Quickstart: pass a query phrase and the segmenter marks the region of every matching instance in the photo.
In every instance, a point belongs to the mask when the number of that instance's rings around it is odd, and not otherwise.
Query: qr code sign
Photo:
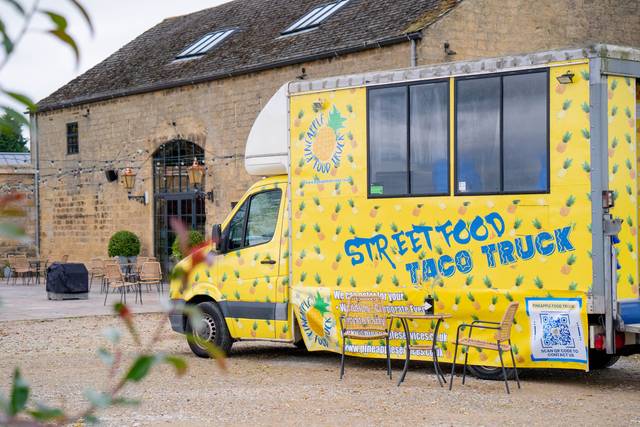
[[[571,336],[570,327],[570,320],[568,314],[561,314],[541,313],[540,316],[542,323],[543,332],[542,343],[542,348],[550,348],[559,346],[571,348],[576,347]]]

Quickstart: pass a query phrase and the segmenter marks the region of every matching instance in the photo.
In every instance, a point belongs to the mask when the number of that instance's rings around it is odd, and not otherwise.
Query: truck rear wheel
[[[199,325],[191,325],[190,321],[186,321],[186,332],[194,338],[188,340],[189,346],[194,354],[199,357],[206,358],[210,357],[209,353],[206,348],[202,343],[202,341],[212,343],[227,354],[231,348],[233,341],[230,335],[223,315],[218,306],[213,302],[202,302],[196,305],[202,311],[202,317]]]
[[[471,373],[473,375],[477,378],[485,380],[500,381],[504,380],[502,371],[501,367],[477,366],[468,365],[467,368]],[[515,378],[515,373],[514,369],[506,368],[507,379],[511,380]]]
[[[603,351],[590,350],[589,355],[589,370],[596,370],[608,368],[612,366],[619,360],[620,356],[607,354]]]

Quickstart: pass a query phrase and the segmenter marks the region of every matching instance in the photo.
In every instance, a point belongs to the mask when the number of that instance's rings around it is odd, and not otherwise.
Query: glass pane
[[[511,192],[542,192],[547,190],[548,174],[547,166],[548,152],[547,121],[547,89],[548,85],[546,73],[537,73],[507,76],[503,77],[503,157],[504,191]]]
[[[281,190],[276,190],[259,193],[252,197],[250,206],[245,243],[246,246],[252,246],[257,245],[271,241],[276,227],[279,211],[281,196]]]
[[[448,193],[448,177],[449,173],[448,150],[448,121],[449,99],[448,84],[443,82],[410,87],[411,119],[411,139],[410,143],[411,157],[411,194],[439,194]]]
[[[375,195],[399,195],[408,193],[407,156],[407,87],[402,87],[376,89],[369,91],[369,129],[370,135],[369,140],[370,162],[370,194]]]
[[[240,208],[236,213],[233,218],[230,222],[228,226],[228,249],[230,250],[237,249],[242,247],[244,223],[245,219],[245,214],[247,210],[248,200]]]
[[[456,163],[457,171],[456,190],[460,193],[495,193],[500,191],[500,77],[477,79],[457,81],[457,120],[456,133],[457,155]]]

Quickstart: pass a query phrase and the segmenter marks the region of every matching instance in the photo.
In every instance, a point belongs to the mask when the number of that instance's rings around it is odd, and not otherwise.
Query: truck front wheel
[[[226,353],[228,353],[231,348],[233,341],[230,335],[223,315],[218,306],[213,302],[202,302],[196,305],[202,313],[202,317],[197,325],[192,325],[191,321],[187,320],[186,325],[186,332],[194,339],[188,339],[188,343],[192,351],[196,356],[204,358],[210,358],[209,352],[203,342],[208,342],[214,345]]]

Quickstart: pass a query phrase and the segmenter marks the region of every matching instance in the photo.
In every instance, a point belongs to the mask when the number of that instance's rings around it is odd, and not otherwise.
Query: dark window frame
[[[418,81],[406,83],[400,83],[372,86],[367,88],[366,98],[367,108],[366,121],[367,143],[367,199],[409,198],[424,197],[439,197],[451,195],[451,84],[449,78],[434,79]],[[447,176],[447,191],[439,193],[411,193],[411,95],[410,88],[414,86],[419,86],[440,83],[445,83],[447,96],[447,133],[446,137],[447,141],[446,150]],[[395,87],[406,87],[407,117],[406,121],[407,143],[407,188],[408,192],[403,194],[384,195],[371,194],[371,148],[370,115],[369,105],[371,90],[390,88]]]
[[[66,125],[66,135],[67,155],[72,155],[79,154],[79,127],[78,122],[67,122]],[[72,127],[75,127],[75,131],[72,130]]]
[[[245,203],[247,203],[247,207],[243,221],[242,230],[242,240],[243,244],[240,247],[228,250],[227,253],[235,252],[236,251],[265,245],[270,243],[274,240],[282,208],[283,192],[279,186],[278,188],[271,188],[255,192],[248,196],[244,203],[240,204],[238,208],[232,217],[230,223],[237,213]],[[253,245],[243,245],[246,240],[246,235],[249,216],[252,201],[255,196],[270,192],[280,192],[280,203],[278,209],[278,216],[276,220],[276,226],[272,238],[268,241]],[[228,239],[229,224],[223,232],[224,239]]]
[[[323,24],[345,7],[347,7],[350,0],[346,0],[345,4],[322,19],[314,24],[310,25],[298,26],[294,29],[290,30],[291,27],[300,22],[306,17],[309,18],[308,16],[314,11],[330,5],[336,5],[344,0],[335,0],[331,1],[326,1],[323,3],[314,6],[309,9],[296,20],[279,33],[283,36],[291,35],[305,32],[319,28]],[[309,20],[314,21],[315,19]]]
[[[175,56],[174,60],[182,60],[203,57],[211,51],[217,48],[241,30],[239,27],[226,27],[205,34],[184,48]],[[220,35],[221,40],[217,40],[214,44],[203,51],[195,48],[194,53],[184,53],[190,51],[197,46],[203,44],[204,39],[211,35]],[[230,32],[226,36],[222,37],[226,32]]]
[[[454,176],[454,196],[475,196],[498,195],[542,194],[550,194],[551,190],[550,185],[551,176],[550,165],[551,148],[550,143],[550,67],[525,70],[469,76],[463,76],[455,78],[454,87],[454,139],[454,162],[453,166]],[[546,144],[547,148],[546,163],[547,173],[546,186],[545,190],[518,191],[504,191],[504,83],[504,76],[523,75],[525,74],[544,74],[546,77]],[[500,157],[499,169],[500,181],[500,190],[497,192],[459,192],[458,171],[458,98],[459,94],[458,87],[458,82],[468,80],[477,80],[494,77],[500,77]]]

